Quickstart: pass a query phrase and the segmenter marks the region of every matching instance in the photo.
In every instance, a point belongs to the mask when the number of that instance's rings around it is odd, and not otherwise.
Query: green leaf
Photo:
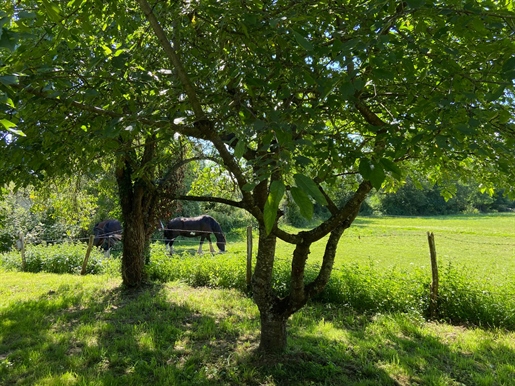
[[[366,180],[370,180],[371,169],[372,169],[371,165],[370,160],[366,158],[362,158],[360,161],[359,168],[359,172],[364,179]]]
[[[34,19],[36,18],[36,14],[35,13],[23,10],[18,13],[17,16],[20,20],[23,19]]]
[[[459,124],[457,124],[456,127],[461,133],[468,135],[472,135],[476,133],[476,130],[472,127],[467,124],[461,123]]]
[[[498,99],[499,98],[504,94],[505,87],[506,87],[505,85],[501,85],[495,90],[491,93],[488,93],[486,96],[486,100],[489,102],[491,102]]]
[[[21,136],[26,136],[24,132],[20,130],[14,129],[17,125],[14,123],[6,119],[0,119],[0,122],[6,129],[14,134]]]
[[[60,8],[55,4],[54,3],[47,0],[42,0],[42,2],[46,10],[46,12],[50,19],[54,21],[59,23],[62,20]]]
[[[245,152],[246,148],[245,142],[241,140],[238,140],[234,150],[234,157],[238,159],[242,157]]]
[[[269,194],[265,203],[263,217],[264,215],[264,222],[266,234],[270,234],[271,231],[276,221],[277,217],[277,211],[281,200],[284,194],[285,190],[284,184],[280,181],[275,180],[271,183],[270,188]]]
[[[295,159],[296,163],[302,166],[307,166],[311,164],[312,163],[311,159],[308,158],[304,156],[300,155],[298,156],[296,156]]]
[[[515,68],[515,57],[511,57],[503,64],[502,71],[506,73],[511,72],[513,72]]]
[[[112,54],[112,49],[106,45],[101,45],[101,47],[103,50],[105,55],[108,56]]]
[[[368,158],[364,158],[360,160],[359,171],[363,178],[371,182],[373,187],[377,189],[380,189],[384,181],[386,176],[383,168],[380,163],[374,163],[367,159]]]
[[[384,170],[380,164],[373,164],[373,166],[370,177],[370,181],[372,184],[372,186],[378,190],[381,188],[382,184],[384,181],[386,176]]]
[[[302,174],[295,174],[294,179],[297,186],[301,189],[308,195],[312,197],[316,202],[322,205],[326,205],[328,204],[326,199],[314,181],[310,178]]]
[[[406,3],[410,8],[418,8],[422,7],[425,3],[425,0],[407,0]]]
[[[298,206],[301,214],[303,217],[309,220],[312,218],[314,211],[314,206],[313,204],[305,192],[301,189],[297,187],[292,187],[290,191],[293,199]]]
[[[0,83],[4,84],[5,85],[11,85],[16,84],[18,83],[18,79],[16,76],[12,75],[6,75],[4,76],[0,76]]]
[[[308,40],[301,34],[295,31],[293,31],[293,33],[298,44],[307,51],[312,51],[314,48],[313,44]]]
[[[291,132],[286,130],[282,128],[274,129],[275,135],[279,144],[284,147],[288,147],[291,146],[292,142],[292,136]]]
[[[16,45],[18,34],[15,34],[8,30],[4,29],[2,29],[0,35],[0,48],[6,48],[11,51],[15,51]]]
[[[382,158],[380,161],[385,170],[389,171],[392,173],[393,177],[399,180],[402,178],[402,171],[396,163],[391,160],[386,158]]]
[[[246,183],[248,184],[244,184],[241,188],[242,191],[248,192],[252,191],[255,188],[256,184],[250,183]]]

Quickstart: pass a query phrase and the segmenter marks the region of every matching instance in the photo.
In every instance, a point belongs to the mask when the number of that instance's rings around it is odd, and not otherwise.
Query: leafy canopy
[[[267,197],[256,216],[263,218],[269,232],[273,227],[281,198],[288,190],[306,218],[313,214],[313,203],[330,204],[320,188],[336,183],[343,175],[370,181],[375,188],[395,183],[415,171],[435,181],[456,177],[478,176],[485,186],[504,186],[513,192],[514,169],[513,82],[515,76],[514,15],[510,2],[474,1],[403,2],[363,1],[316,2],[264,1],[189,2],[183,3],[156,2],[153,9],[183,67],[173,66],[139,8],[134,2],[66,1],[2,2],[0,17],[1,34],[0,93],[1,152],[8,155],[0,160],[0,181],[15,180],[21,181],[93,167],[96,157],[118,151],[129,142],[138,151],[138,141],[150,137],[161,143],[173,143],[175,133],[216,142],[213,147],[203,148],[228,168],[247,202],[263,182],[267,182]],[[198,125],[206,119],[211,123],[210,131]]]

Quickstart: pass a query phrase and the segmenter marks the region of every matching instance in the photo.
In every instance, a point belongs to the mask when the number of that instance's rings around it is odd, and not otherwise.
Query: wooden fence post
[[[83,261],[81,273],[81,275],[85,275],[86,273],[87,264],[93,245],[95,235],[90,235],[88,243],[88,246],[85,257]]]
[[[438,269],[437,263],[435,242],[433,233],[427,232],[430,253],[432,273],[432,281],[430,289],[430,304],[429,309],[431,318],[434,319],[437,317],[438,311],[438,288],[439,284]]]
[[[252,246],[253,242],[252,237],[252,226],[248,226],[247,229],[247,266],[246,277],[247,289],[249,290],[251,289],[252,267]]]
[[[22,265],[21,266],[22,271],[24,271],[26,270],[26,266],[25,249],[24,236],[22,232],[20,232],[19,237],[17,244],[18,249],[20,250],[21,258]]]

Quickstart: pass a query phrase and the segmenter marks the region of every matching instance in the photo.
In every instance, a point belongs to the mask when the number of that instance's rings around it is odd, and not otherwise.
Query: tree
[[[53,43],[68,59],[77,54],[81,59],[61,61],[63,71],[46,71],[39,80],[36,72],[18,68],[31,53],[15,47],[3,67],[4,91],[13,102],[8,110],[16,111],[5,127],[15,135],[26,128],[23,106],[50,101],[83,123],[84,115],[101,122],[86,126],[101,138],[112,135],[119,149],[141,150],[140,172],[159,160],[153,147],[160,137],[197,139],[203,155],[217,161],[229,172],[239,189],[241,199],[193,196],[179,198],[218,202],[245,209],[259,223],[259,243],[253,279],[253,295],[261,316],[261,349],[267,353],[285,350],[287,319],[323,290],[330,277],[339,239],[353,221],[369,192],[407,178],[414,169],[433,181],[473,174],[486,185],[513,187],[514,169],[513,87],[515,50],[512,34],[515,16],[509,7],[492,2],[424,2],[246,1],[167,3],[138,0],[139,8],[129,2],[117,2],[86,9],[82,2],[52,3],[47,0],[34,19],[36,24],[48,17],[44,31],[58,32],[62,43]],[[331,217],[310,230],[292,234],[279,227],[280,202],[286,193],[291,196],[305,217],[312,217],[315,203],[328,207]],[[133,171],[131,151],[117,162],[122,207],[133,208],[153,187],[152,181]],[[275,294],[272,282],[277,237],[296,246],[292,255],[291,292],[282,299]],[[304,272],[312,243],[324,239],[327,244],[317,278],[307,283]],[[331,186],[353,176],[355,183],[354,194],[341,205],[331,196]],[[15,9],[7,30],[15,40],[21,11]],[[136,229],[144,218],[126,210],[124,217]],[[125,140],[135,129],[142,140],[140,149]],[[46,65],[56,69],[56,53],[50,53]],[[108,142],[96,143],[99,153],[105,154]],[[42,40],[34,39],[29,47],[37,47]],[[13,143],[4,143],[4,149],[9,152]],[[139,255],[132,254],[129,261],[139,260]]]
[[[181,184],[181,168],[190,148],[186,143],[174,139],[173,132],[161,131],[159,125],[149,128],[145,118],[138,116],[144,111],[156,112],[148,96],[155,94],[157,77],[148,73],[141,65],[155,61],[155,56],[141,52],[131,58],[127,53],[131,45],[147,44],[138,27],[140,20],[138,13],[126,18],[130,23],[122,31],[119,27],[125,14],[113,21],[114,13],[119,11],[118,4],[104,6],[101,2],[87,4],[79,2],[17,2],[3,1],[2,6],[2,32],[0,46],[7,53],[2,60],[3,72],[0,78],[3,113],[2,152],[6,155],[0,162],[0,182],[15,181],[18,185],[37,184],[48,184],[49,179],[63,175],[76,175],[86,171],[92,174],[104,173],[105,165],[112,165],[117,183],[124,226],[123,239],[122,275],[124,284],[130,287],[140,285],[144,279],[144,264],[150,237],[156,228],[158,219],[168,211],[171,199]]]

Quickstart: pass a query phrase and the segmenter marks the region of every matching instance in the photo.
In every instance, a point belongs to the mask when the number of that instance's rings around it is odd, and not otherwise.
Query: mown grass
[[[259,336],[258,312],[245,288],[245,241],[231,241],[226,255],[195,255],[196,245],[177,245],[177,253],[171,258],[160,243],[153,244],[151,264],[147,268],[152,284],[136,292],[126,291],[119,286],[119,260],[104,260],[99,253],[93,266],[105,274],[81,276],[64,274],[8,272],[4,269],[17,269],[18,253],[3,255],[0,260],[0,384],[55,385],[71,384],[112,385],[168,384],[329,385],[510,385],[515,377],[515,287],[513,280],[515,216],[466,216],[425,219],[371,218],[360,219],[343,237],[334,274],[324,293],[289,320],[289,350],[281,357],[263,357],[255,352]],[[45,251],[42,247],[26,255],[44,271],[78,272],[81,253],[76,246],[55,246]],[[441,275],[438,323],[427,320],[430,273],[426,231],[435,232]],[[277,293],[286,293],[289,285],[289,246],[279,242],[274,280]],[[309,258],[308,277],[315,276],[320,257],[320,247],[315,244]],[[468,250],[463,244],[476,245]]]
[[[261,356],[255,350],[259,338],[258,313],[251,299],[237,290],[194,288],[178,282],[150,285],[137,291],[126,291],[121,288],[119,279],[104,275],[88,276],[2,272],[0,278],[0,384],[39,385],[141,385],[146,384],[181,385],[443,385],[509,385],[515,377],[515,334],[501,330],[456,327],[437,323],[428,323],[413,314],[380,314],[366,316],[329,304],[312,303],[289,320],[288,351],[283,355],[275,357]]]

